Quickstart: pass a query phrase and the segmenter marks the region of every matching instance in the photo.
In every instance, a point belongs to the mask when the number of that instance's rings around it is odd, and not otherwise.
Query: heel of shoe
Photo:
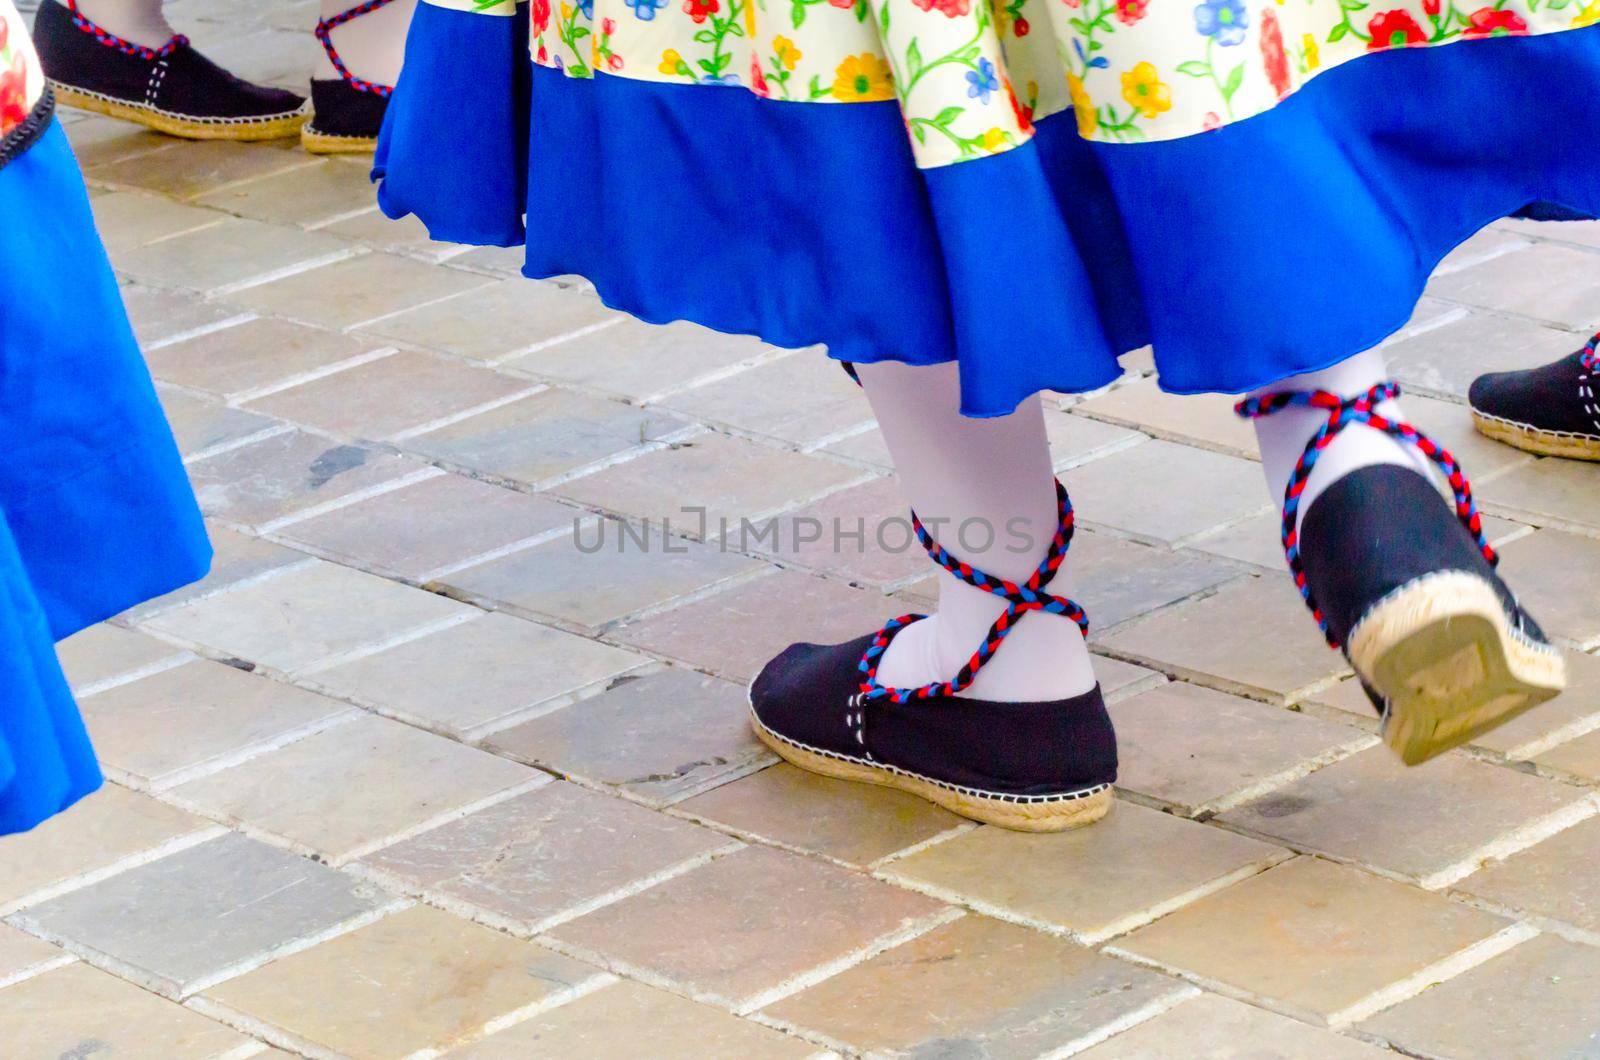
[[[1376,604],[1351,632],[1348,649],[1353,665],[1388,704],[1382,736],[1409,766],[1470,741],[1555,696],[1565,687],[1565,663],[1559,651],[1531,640],[1514,627],[1492,584],[1468,572],[1448,571],[1413,580]]]

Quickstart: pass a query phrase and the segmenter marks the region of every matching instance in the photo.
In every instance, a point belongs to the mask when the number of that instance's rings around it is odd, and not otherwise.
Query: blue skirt
[[[525,18],[492,18],[421,4],[375,160],[380,205],[391,218],[415,213],[441,241],[526,246],[527,276],[583,275],[609,305],[653,322],[685,319],[790,347],[825,344],[836,359],[960,364],[964,413],[1003,416],[1036,391],[1085,391],[1116,378],[1118,354],[1151,343],[1163,386],[1172,392],[1238,392],[1335,363],[1376,344],[1406,323],[1435,264],[1478,229],[1537,203],[1562,215],[1600,215],[1600,171],[1591,154],[1600,137],[1600,27],[1372,55],[1328,71],[1271,110],[1205,134],[1137,145],[1083,142],[1070,111],[1043,119],[1027,145],[991,158],[917,170],[896,102],[818,105],[766,101],[743,89],[600,77],[581,81],[528,62]]]
[[[55,655],[54,642],[118,612],[205,576],[211,549],[181,461],[125,314],[114,276],[95,230],[85,189],[65,135],[52,118],[36,142],[0,167],[0,342],[0,525],[0,835],[29,829],[97,788],[102,780],[88,737]]]

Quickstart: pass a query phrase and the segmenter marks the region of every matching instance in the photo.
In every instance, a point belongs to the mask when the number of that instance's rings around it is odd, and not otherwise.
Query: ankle
[[[160,0],[76,0],[77,14],[117,37],[146,48],[160,49],[175,36],[175,31],[165,18]]]

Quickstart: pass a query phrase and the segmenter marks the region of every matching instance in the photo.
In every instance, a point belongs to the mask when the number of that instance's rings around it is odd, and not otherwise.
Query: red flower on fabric
[[[624,59],[619,55],[612,53],[606,57],[606,63],[609,70],[618,71],[622,69],[624,65]]]
[[[708,17],[716,13],[720,8],[719,0],[685,0],[683,9],[696,24],[704,23]]]
[[[770,87],[764,73],[758,55],[752,54],[750,66],[752,90],[759,96],[765,98],[770,97]]]
[[[24,122],[28,118],[26,69],[19,54],[14,59],[10,69],[0,74],[0,135],[7,133]]]
[[[602,32],[604,36],[610,36],[615,34],[617,29],[617,24],[613,18],[605,18],[602,22]]]
[[[1067,7],[1075,10],[1081,6],[1081,0],[1063,0]]]
[[[1469,15],[1469,26],[1462,32],[1465,37],[1481,37],[1526,34],[1529,28],[1525,20],[1513,11],[1485,7]]]
[[[536,61],[541,64],[547,63],[549,57],[547,47],[541,42],[536,55]]]
[[[550,0],[533,0],[531,10],[533,26],[535,34],[542,34],[547,28],[550,22],[551,10]]]
[[[854,9],[858,0],[829,0],[831,6],[846,10]]]
[[[8,46],[9,40],[9,23],[4,19],[0,17],[0,49],[4,49]]]
[[[1427,36],[1411,14],[1404,10],[1392,10],[1375,15],[1368,24],[1369,41],[1368,50],[1374,51],[1423,43],[1427,41]]]
[[[1275,13],[1270,7],[1262,11],[1260,45],[1267,76],[1280,100],[1287,96],[1291,90],[1290,71],[1280,25]]]
[[[1011,105],[1019,128],[1025,134],[1033,132],[1034,128],[1033,120],[1034,106],[1022,104],[1014,91],[1012,84],[1007,77],[1004,81],[1004,89]]]
[[[1431,18],[1437,17],[1440,13],[1441,9],[1441,4],[1440,0],[1423,0],[1422,6],[1425,14]]]
[[[1133,25],[1145,16],[1150,0],[1116,0],[1116,18],[1125,25]]]
[[[1030,24],[1026,18],[1020,17],[1014,20],[1013,27],[1014,35],[1019,38],[1027,37],[1031,29]]]
[[[936,9],[951,19],[967,16],[970,11],[970,0],[913,0],[914,4],[923,11],[931,11]]]

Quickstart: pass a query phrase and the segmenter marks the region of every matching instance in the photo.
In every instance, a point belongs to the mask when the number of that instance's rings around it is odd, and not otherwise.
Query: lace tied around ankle
[[[358,5],[327,19],[320,19],[314,31],[316,37],[324,49],[331,63],[346,83],[358,91],[372,94],[388,99],[394,87],[356,77],[346,65],[331,38],[331,31],[353,20],[383,8],[394,0],[366,0]]]
[[[1410,424],[1392,420],[1375,411],[1377,406],[1400,396],[1400,386],[1387,380],[1348,400],[1328,391],[1281,391],[1243,400],[1235,405],[1236,414],[1248,419],[1264,418],[1294,406],[1327,412],[1327,418],[1312,437],[1295,465],[1284,495],[1281,537],[1293,579],[1331,646],[1342,647],[1311,592],[1301,556],[1297,516],[1302,496],[1317,460],[1342,430],[1357,423],[1382,431],[1420,451],[1444,472],[1454,497],[1456,515],[1491,565],[1498,564],[1498,557],[1484,533],[1469,481],[1453,455]]]
[[[166,57],[191,42],[183,34],[176,34],[159,48],[151,48],[118,36],[91,20],[79,10],[78,0],[65,0],[74,25],[80,30],[93,36],[102,44],[125,54],[153,62]]]

